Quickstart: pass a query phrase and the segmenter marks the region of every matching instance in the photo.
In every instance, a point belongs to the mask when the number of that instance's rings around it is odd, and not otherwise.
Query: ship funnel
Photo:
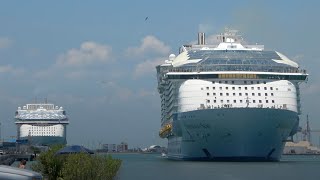
[[[198,45],[205,45],[205,33],[203,33],[199,32],[198,35]]]

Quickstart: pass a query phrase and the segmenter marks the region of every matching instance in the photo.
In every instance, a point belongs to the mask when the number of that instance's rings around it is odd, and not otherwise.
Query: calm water
[[[176,161],[168,160],[154,154],[112,154],[113,157],[123,160],[117,179],[122,180],[130,180],[134,179],[139,180],[168,180],[172,179],[177,180],[213,179],[218,180],[254,180],[258,179],[267,180],[275,180],[279,179],[283,180],[287,179],[294,180],[320,180],[320,156],[284,156],[280,162],[204,162]]]

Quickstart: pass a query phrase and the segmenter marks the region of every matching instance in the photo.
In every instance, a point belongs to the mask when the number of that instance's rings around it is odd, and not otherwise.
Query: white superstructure
[[[34,145],[41,145],[62,144],[66,144],[66,127],[69,123],[65,110],[61,107],[56,106],[53,104],[49,104],[46,103],[42,104],[27,104],[21,108],[20,106],[16,112],[15,117],[17,128],[18,140],[26,140],[30,143]]]
[[[157,66],[158,82],[158,88],[161,99],[161,125],[160,136],[168,139],[168,157],[180,159],[231,160],[279,160],[287,137],[295,134],[299,123],[300,103],[299,83],[305,81],[307,77],[306,71],[300,69],[298,65],[277,51],[265,51],[262,45],[242,45],[240,37],[236,35],[236,31],[227,30],[217,37],[221,42],[217,45],[205,45],[204,33],[199,33],[199,40],[197,45],[185,45],[181,47],[178,57],[172,54],[164,64]]]

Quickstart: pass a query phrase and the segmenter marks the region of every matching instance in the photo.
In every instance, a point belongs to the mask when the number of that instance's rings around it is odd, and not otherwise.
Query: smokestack
[[[205,33],[200,33],[199,31],[198,36],[198,45],[205,45]]]

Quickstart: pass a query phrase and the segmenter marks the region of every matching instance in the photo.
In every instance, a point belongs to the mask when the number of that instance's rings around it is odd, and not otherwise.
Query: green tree
[[[85,180],[89,179],[96,180],[112,180],[116,175],[121,165],[121,160],[114,159],[110,156],[96,155],[92,155],[84,153],[71,154],[65,155],[58,155],[54,154],[63,146],[54,146],[49,151],[41,153],[38,159],[38,162],[33,165],[32,169],[41,173],[50,180],[55,180],[59,179],[68,180]]]

